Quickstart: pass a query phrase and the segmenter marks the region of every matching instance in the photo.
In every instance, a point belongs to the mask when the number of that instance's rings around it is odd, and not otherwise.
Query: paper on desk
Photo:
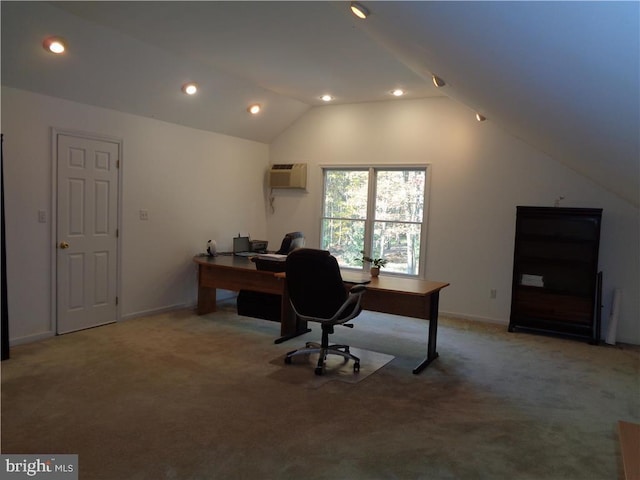
[[[266,259],[276,261],[285,261],[287,257],[287,255],[279,254],[258,254],[257,257],[258,258]]]

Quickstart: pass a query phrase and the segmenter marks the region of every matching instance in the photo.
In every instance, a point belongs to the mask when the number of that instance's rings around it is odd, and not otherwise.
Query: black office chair
[[[346,362],[351,358],[354,362],[354,373],[360,370],[360,359],[350,353],[348,345],[329,345],[329,335],[334,333],[334,325],[342,325],[353,328],[353,324],[345,324],[361,313],[361,298],[367,288],[363,285],[355,285],[348,292],[343,282],[337,260],[328,251],[303,248],[290,253],[286,261],[286,281],[291,304],[296,315],[306,321],[320,322],[322,330],[321,343],[307,342],[305,347],[286,353],[285,363],[290,364],[293,356],[320,353],[315,371],[317,375],[323,375],[327,354],[335,354],[343,356]]]
[[[303,232],[290,232],[285,235],[281,244],[280,249],[275,253],[279,254],[286,255],[298,248],[303,248],[305,244],[305,238]]]

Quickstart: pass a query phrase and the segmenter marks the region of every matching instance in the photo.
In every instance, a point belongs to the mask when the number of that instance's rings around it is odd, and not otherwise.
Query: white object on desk
[[[206,250],[209,256],[216,256],[217,254],[217,245],[215,240],[209,240],[207,243],[207,248]]]
[[[281,254],[259,254],[258,253],[257,258],[275,261],[279,261],[282,262],[286,261],[287,255]]]
[[[521,285],[527,286],[540,287],[544,287],[544,281],[542,276],[536,275],[526,274],[522,274],[521,279]]]

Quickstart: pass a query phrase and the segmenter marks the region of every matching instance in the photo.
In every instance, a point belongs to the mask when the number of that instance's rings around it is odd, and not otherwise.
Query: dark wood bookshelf
[[[509,331],[528,330],[583,338],[597,345],[600,339],[601,275],[598,271],[598,258],[602,209],[587,208],[533,207],[517,206],[511,309]]]

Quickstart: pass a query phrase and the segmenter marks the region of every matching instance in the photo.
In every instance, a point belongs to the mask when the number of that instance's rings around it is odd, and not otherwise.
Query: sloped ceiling
[[[362,2],[372,13],[366,21],[354,18],[349,11],[349,2],[2,2],[2,84],[247,139],[269,143],[309,108],[323,104],[319,96],[330,92],[338,103],[392,100],[389,91],[397,86],[407,91],[406,99],[446,95],[480,113],[514,135],[637,206],[640,202],[640,4],[636,2]],[[63,35],[70,45],[64,56],[55,57],[41,49],[41,41],[48,35]],[[179,89],[186,81],[196,81],[201,89],[195,97],[186,97]],[[264,110],[258,117],[245,112],[250,103],[262,103]],[[448,84],[437,90],[430,81],[434,72]]]

